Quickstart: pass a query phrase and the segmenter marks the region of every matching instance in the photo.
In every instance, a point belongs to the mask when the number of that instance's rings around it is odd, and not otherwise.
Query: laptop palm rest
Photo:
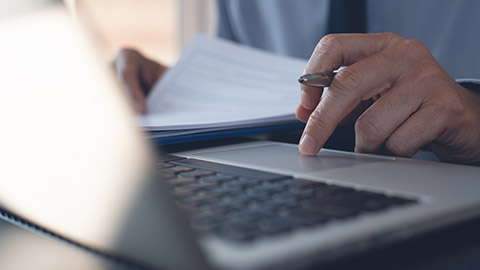
[[[181,153],[183,156],[226,164],[290,175],[301,178],[331,182],[353,184],[359,186],[368,186],[377,188],[408,192],[424,192],[428,194],[432,191],[432,185],[427,181],[423,181],[426,175],[432,177],[432,170],[441,170],[445,173],[438,172],[437,183],[447,181],[452,172],[445,168],[445,164],[434,162],[421,162],[400,158],[352,153],[332,150],[322,149],[315,157],[303,156],[299,153],[297,145],[280,143],[253,144],[242,144],[237,147],[223,148],[213,148]]]

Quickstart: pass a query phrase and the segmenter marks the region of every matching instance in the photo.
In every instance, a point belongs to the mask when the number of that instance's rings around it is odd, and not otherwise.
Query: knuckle
[[[393,45],[398,44],[405,40],[405,38],[399,34],[391,32],[386,32],[388,33],[383,33],[379,35],[384,35],[386,43],[386,44]]]
[[[437,124],[442,124],[446,122],[450,121],[450,118],[454,118],[452,114],[456,114],[451,112],[456,109],[453,109],[453,105],[448,105],[448,102],[445,102],[445,103],[434,106],[432,114],[432,116],[438,119]]]
[[[339,42],[340,44],[341,36],[338,34],[327,34],[329,35],[325,35],[320,41],[319,44],[322,44],[326,46],[331,46],[329,47],[336,46]]]
[[[392,40],[401,40],[405,39],[404,37],[397,33],[392,32],[388,32],[383,34],[385,35],[385,36]]]
[[[416,53],[414,52],[421,53],[428,52],[428,50],[426,46],[421,42],[417,40],[411,39],[404,39],[400,44],[401,48],[406,51]]]
[[[341,41],[341,37],[339,35],[335,34],[329,34],[325,36],[318,42],[318,43],[314,51],[314,55],[318,56],[328,51],[336,50],[340,45]]]
[[[354,68],[349,68],[347,67],[339,72],[335,77],[330,86],[330,88],[334,89],[336,93],[341,92],[346,92],[350,93],[354,89],[355,89],[362,77],[361,72]]]
[[[439,66],[432,64],[428,64],[422,68],[418,73],[417,77],[417,81],[421,83],[437,83],[439,80],[439,78],[442,79],[445,77],[445,73]]]
[[[409,150],[407,142],[403,139],[398,137],[392,137],[386,141],[385,145],[386,149],[394,155],[397,156],[405,157],[409,157],[413,155],[415,153],[413,153]]]
[[[445,110],[448,116],[450,116],[455,119],[459,116],[463,115],[465,111],[465,108],[459,97],[453,93],[447,96],[444,100],[445,100],[445,105],[444,103]]]
[[[118,53],[118,55],[126,57],[130,56],[139,55],[141,54],[136,50],[132,48],[122,48]]]
[[[319,130],[328,130],[332,128],[330,127],[331,123],[333,123],[331,116],[327,113],[320,113],[317,109],[310,114],[308,121],[309,126],[310,124],[310,130],[313,126],[314,129]]]
[[[435,121],[435,125],[438,126],[442,126],[449,121],[448,113],[446,111],[444,107],[435,105],[431,110],[431,112],[432,120]]]
[[[411,39],[405,39],[402,41],[400,41],[398,46],[400,55],[404,55],[410,62],[415,63],[427,63],[423,65],[428,68],[433,68],[435,67],[434,63],[436,62],[430,52],[428,48],[421,42],[417,40]]]
[[[355,132],[361,136],[361,137],[366,139],[368,140],[369,138],[374,139],[380,138],[382,133],[382,125],[376,118],[376,117],[369,115],[361,115],[357,120],[355,124]]]
[[[432,118],[437,120],[437,124],[443,126],[450,123],[457,121],[464,113],[464,108],[458,96],[453,93],[449,93],[440,97],[441,103],[435,105],[432,110]]]
[[[114,63],[118,66],[128,66],[129,63],[131,63],[142,56],[141,55],[140,53],[134,49],[130,48],[121,48],[123,49],[119,50],[115,57]]]

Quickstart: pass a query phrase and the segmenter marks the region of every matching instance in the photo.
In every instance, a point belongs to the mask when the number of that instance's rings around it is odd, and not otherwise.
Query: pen
[[[333,72],[329,73],[317,72],[319,73],[305,74],[303,75],[298,78],[298,82],[305,85],[316,87],[328,87],[333,79],[337,72]]]

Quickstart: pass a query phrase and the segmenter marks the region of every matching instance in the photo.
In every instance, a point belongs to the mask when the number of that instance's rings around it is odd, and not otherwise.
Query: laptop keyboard
[[[192,227],[200,234],[214,234],[228,240],[245,242],[268,236],[282,234],[300,228],[320,226],[329,222],[353,218],[363,214],[381,211],[395,207],[401,207],[419,202],[413,199],[394,196],[314,181],[293,178],[283,175],[192,159],[187,159],[166,155],[158,164],[158,168],[161,178],[172,192],[175,202],[187,213]]]

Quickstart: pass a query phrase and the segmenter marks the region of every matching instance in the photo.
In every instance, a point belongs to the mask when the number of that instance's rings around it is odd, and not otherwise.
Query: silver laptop
[[[73,25],[63,6],[53,4],[0,21],[2,90],[0,95],[0,122],[2,126],[0,145],[0,208],[17,216],[27,226],[35,226],[120,262],[138,267],[166,269],[288,269],[305,267],[385,245],[476,216],[480,211],[480,168],[383,156],[356,154],[324,149],[314,158],[299,155],[296,145],[265,141],[248,142],[158,155],[136,127],[135,117],[124,94],[117,85],[95,45],[86,37],[84,24]]]

